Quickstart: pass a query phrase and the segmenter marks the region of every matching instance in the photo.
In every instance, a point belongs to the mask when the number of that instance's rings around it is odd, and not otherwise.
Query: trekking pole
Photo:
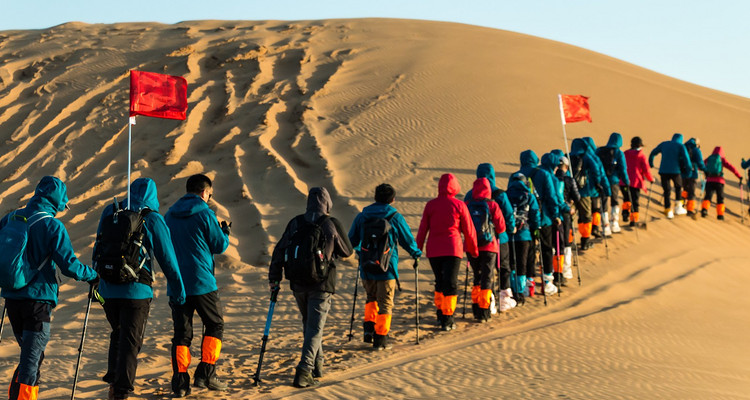
[[[462,318],[465,318],[466,306],[467,294],[468,282],[469,262],[467,257],[467,263],[465,277],[464,293],[463,298],[463,307]]]
[[[538,255],[538,260],[541,276],[541,290],[543,295],[544,301],[544,305],[547,306],[547,297],[545,289],[544,274],[542,258],[541,246],[539,240],[537,240],[536,247],[536,251]]]
[[[348,335],[347,334],[349,343],[352,340],[353,336],[353,326],[355,319],[356,302],[357,298],[358,290],[358,284],[360,273],[359,267],[356,274],[355,281],[354,297],[353,301],[351,317],[350,324],[350,331]]]
[[[522,293],[519,293],[520,285],[516,266],[517,260],[515,252],[515,242],[513,234],[510,235],[510,243],[511,261],[510,282],[513,292],[518,304],[522,305],[525,304],[525,299],[521,300]]]
[[[652,181],[649,186],[649,190],[647,196],[648,196],[646,210],[645,212],[643,224],[644,228],[648,228],[646,226],[648,222],[648,217],[651,200],[651,197],[653,185],[654,181]]]
[[[2,341],[2,335],[4,326],[6,311],[6,304],[4,304],[2,312],[2,314],[0,322],[0,344]]]
[[[419,279],[418,274],[418,265],[419,259],[415,257],[413,266],[414,270],[415,278],[415,312],[416,334],[416,344],[419,345],[419,310],[420,306],[419,299],[419,292],[418,283]]]
[[[741,212],[741,223],[744,224],[744,194],[742,178],[741,177],[739,182],[740,192]]]
[[[273,290],[272,289],[270,302],[269,309],[262,339],[262,343],[259,358],[258,365],[255,373],[253,376],[253,381],[254,381],[252,385],[257,387],[261,381],[260,376],[263,358],[265,352],[270,330],[271,323],[280,287],[276,286]]]
[[[558,276],[557,283],[558,293],[558,297],[561,297],[561,293],[563,273],[562,274],[563,266],[561,265],[560,250],[560,235],[559,224],[556,230],[556,257],[557,261],[558,271],[552,271],[557,272]]]
[[[89,292],[87,305],[83,324],[81,340],[79,345],[77,362],[75,370],[73,385],[71,396],[71,400],[74,400],[76,391],[77,381],[79,373],[79,369],[82,357],[82,353],[86,334],[87,328],[88,319],[93,297],[94,299],[94,285],[91,285]]]

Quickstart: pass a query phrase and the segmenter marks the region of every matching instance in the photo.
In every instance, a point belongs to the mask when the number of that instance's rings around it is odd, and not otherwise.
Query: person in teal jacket
[[[507,297],[507,291],[510,287],[510,281],[511,271],[510,258],[509,235],[515,232],[515,220],[512,207],[505,192],[496,186],[496,175],[493,165],[489,163],[482,163],[477,166],[476,173],[477,178],[486,178],[490,183],[492,198],[499,206],[505,220],[506,229],[498,235],[498,240],[500,249],[499,254],[499,279],[500,293],[498,301],[498,310],[505,311],[513,307],[514,302],[512,298]],[[468,199],[472,199],[472,190],[469,190],[463,198]]]
[[[697,216],[697,202],[695,199],[695,192],[699,175],[698,171],[705,171],[705,165],[700,147],[700,140],[697,138],[691,138],[684,144],[689,156],[690,164],[688,172],[682,175],[684,186],[681,196],[686,203],[687,214],[691,216]]]
[[[364,324],[364,342],[373,342],[373,349],[380,350],[392,347],[388,342],[388,335],[390,330],[395,291],[398,281],[398,248],[397,244],[404,248],[415,261],[423,254],[417,245],[410,228],[403,217],[392,204],[395,198],[395,189],[386,182],[377,186],[375,190],[374,203],[364,208],[355,218],[348,234],[349,239],[361,261],[362,257],[362,247],[364,226],[367,220],[385,218],[391,225],[388,241],[391,251],[389,266],[385,272],[375,273],[366,270],[360,265],[359,271],[367,296],[365,307]]]
[[[562,274],[564,259],[563,253],[565,246],[565,241],[563,237],[565,230],[562,222],[566,214],[570,214],[570,206],[565,200],[565,190],[564,183],[556,177],[557,170],[562,160],[556,152],[550,152],[543,155],[541,159],[540,168],[551,174],[560,211],[560,223],[553,226],[552,239],[551,244],[554,251],[553,263],[553,282],[557,285],[562,286],[566,286],[566,281]]]
[[[534,279],[536,275],[534,248],[532,241],[534,232],[540,228],[540,210],[537,200],[526,183],[528,179],[521,173],[516,173],[511,176],[506,193],[513,208],[516,219],[516,233],[511,236],[511,243],[513,250],[511,254],[511,263],[516,273],[517,279],[516,288],[514,288],[514,295],[521,304],[526,296],[533,295]]]
[[[190,394],[190,377],[188,371],[190,360],[190,347],[193,336],[193,316],[196,311],[200,317],[204,327],[201,349],[201,360],[196,369],[194,379],[195,386],[207,388],[211,390],[227,390],[227,385],[216,376],[216,364],[221,350],[224,327],[223,315],[215,275],[215,263],[212,255],[222,253],[228,248],[230,227],[226,220],[220,224],[214,212],[207,204],[213,193],[212,180],[205,175],[198,174],[188,177],[186,184],[186,194],[169,209],[164,218],[169,228],[187,298],[184,305],[171,304],[174,327],[171,352],[173,369],[172,388],[175,397],[183,397]]]
[[[597,162],[598,158],[589,151],[589,146],[583,139],[577,138],[572,141],[570,153],[571,172],[578,186],[579,193],[581,197],[581,201],[576,203],[578,218],[578,226],[581,237],[581,244],[579,250],[585,251],[593,245],[590,239],[593,229],[592,199],[599,196],[597,188],[603,180],[606,181],[603,169]]]
[[[622,137],[618,132],[613,132],[610,136],[609,140],[606,146],[601,147],[596,150],[596,154],[602,163],[608,182],[610,190],[609,203],[603,201],[603,217],[605,224],[605,234],[608,235],[612,232],[616,233],[621,231],[619,226],[620,208],[618,199],[619,193],[621,187],[625,188],[622,195],[627,202],[630,194],[627,192],[630,182],[627,172],[627,163],[625,157],[624,152],[620,149],[623,143]],[[609,205],[612,209],[611,215],[609,212]],[[624,186],[620,186],[620,182],[623,182]]]
[[[81,263],[75,254],[65,226],[55,216],[66,209],[68,201],[66,185],[57,177],[45,176],[39,181],[34,194],[25,207],[3,217],[0,221],[0,229],[6,226],[10,218],[27,218],[30,224],[26,252],[29,263],[35,267],[40,266],[37,275],[31,279],[29,284],[17,290],[3,289],[1,294],[5,301],[5,305],[15,338],[21,349],[20,360],[11,380],[9,391],[9,399],[36,399],[38,395],[40,371],[45,349],[50,337],[50,325],[52,309],[57,306],[59,290],[56,271],[58,270],[64,275],[79,281],[88,281],[94,288],[98,281],[98,276],[94,269]]]
[[[100,294],[105,299],[104,308],[107,319],[112,329],[109,347],[107,372],[102,379],[110,385],[111,397],[115,399],[127,399],[134,388],[137,365],[137,356],[142,344],[145,325],[150,309],[150,304],[153,297],[151,282],[154,271],[152,266],[153,261],[150,256],[144,263],[144,273],[139,281],[126,284],[114,284],[102,280],[100,284]],[[164,219],[158,212],[159,206],[156,184],[149,178],[138,178],[130,186],[130,209],[136,211],[146,208],[152,211],[144,216],[145,237],[144,244],[149,254],[153,254],[167,279],[167,293],[172,303],[185,304],[185,292],[169,230]],[[103,211],[97,234],[101,233],[101,220],[114,213],[114,205],[109,205]],[[128,201],[122,201],[120,207],[125,208]]]
[[[597,166],[599,179],[594,187],[597,194],[591,197],[592,215],[592,234],[596,237],[600,237],[606,233],[611,234],[609,227],[609,222],[602,218],[608,199],[611,195],[611,190],[608,178],[602,162],[597,153],[597,147],[592,137],[584,137],[583,140],[586,144],[586,150],[591,156]]]
[[[683,215],[687,214],[687,210],[683,207],[682,196],[682,174],[688,174],[690,167],[690,157],[683,142],[683,135],[679,133],[675,133],[670,141],[665,141],[661,143],[653,149],[649,156],[648,162],[650,167],[654,169],[654,158],[661,153],[661,160],[659,170],[663,191],[665,212],[668,219],[673,219],[675,214],[679,215]],[[674,185],[676,206],[673,210],[670,197],[671,195],[672,185]]]

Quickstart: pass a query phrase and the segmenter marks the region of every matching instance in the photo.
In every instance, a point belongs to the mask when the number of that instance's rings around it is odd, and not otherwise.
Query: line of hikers
[[[274,249],[268,275],[272,293],[278,293],[282,276],[288,279],[302,316],[304,341],[294,380],[294,387],[314,386],[323,375],[322,334],[336,284],[336,260],[358,253],[358,275],[366,292],[362,339],[378,351],[392,347],[389,337],[396,288],[400,288],[398,246],[404,248],[417,264],[424,248],[435,278],[434,299],[438,325],[444,331],[454,330],[459,291],[458,276],[464,254],[473,273],[471,300],[475,320],[486,323],[495,309],[503,313],[536,294],[537,265],[541,271],[540,290],[545,296],[559,292],[572,277],[572,249],[584,252],[594,244],[594,238],[606,238],[619,231],[620,218],[634,228],[640,223],[639,194],[647,192],[646,182],[654,183],[650,170],[657,155],[661,154],[660,176],[664,188],[665,216],[697,213],[695,195],[699,170],[707,176],[700,215],[706,217],[714,192],[717,197],[717,218],[724,219],[724,167],[743,180],[740,174],[725,158],[720,146],[704,161],[697,138],[683,144],[680,133],[657,146],[646,159],[641,138],[633,137],[629,150],[622,152],[622,135],[613,132],[606,146],[597,148],[592,138],[574,138],[569,154],[555,149],[539,158],[531,149],[520,153],[521,170],[511,175],[506,190],[498,189],[493,165],[485,163],[478,165],[472,189],[460,200],[456,198],[461,190],[457,178],[450,173],[440,176],[437,197],[426,203],[415,240],[403,216],[393,206],[397,191],[387,183],[376,186],[374,202],[357,215],[348,232],[330,213],[333,201],[325,188],[315,187],[309,191],[306,212],[291,219]],[[187,178],[186,193],[161,217],[155,182],[143,177],[131,183],[129,199],[106,206],[100,219],[93,254],[93,269],[76,258],[65,227],[55,216],[66,209],[68,201],[66,185],[56,177],[42,177],[27,205],[0,219],[0,284],[12,330],[21,349],[20,360],[9,387],[9,399],[37,399],[44,351],[49,340],[51,314],[58,301],[59,273],[90,284],[89,301],[99,293],[111,329],[107,371],[102,380],[110,384],[108,399],[126,399],[134,390],[137,362],[153,293],[153,260],[157,261],[166,277],[174,328],[171,351],[173,373],[171,383],[175,398],[189,395],[193,317],[196,312],[206,328],[201,341],[201,359],[194,373],[193,387],[224,390],[228,387],[215,373],[223,336],[223,316],[214,271],[213,255],[226,251],[231,223],[220,222],[207,204],[213,193],[212,180],[201,173]],[[581,241],[575,244],[573,218],[576,214]],[[675,191],[675,209],[670,202],[672,184]],[[742,168],[750,168],[750,162],[742,161]]]

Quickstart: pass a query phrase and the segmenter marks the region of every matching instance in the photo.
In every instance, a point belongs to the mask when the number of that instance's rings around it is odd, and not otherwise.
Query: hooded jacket
[[[689,156],[690,164],[689,170],[687,174],[683,174],[683,178],[690,179],[698,179],[698,171],[705,171],[705,166],[702,153],[699,147],[698,147],[695,139],[691,137],[685,144],[685,146]]]
[[[598,171],[599,178],[594,188],[596,195],[591,197],[607,196],[606,197],[611,196],[611,190],[609,182],[601,160],[596,153],[597,148],[592,137],[584,137],[583,140],[586,145],[586,150],[592,157]]]
[[[550,152],[543,155],[541,159],[541,164],[540,168],[550,174],[552,178],[553,186],[557,195],[558,208],[560,213],[560,219],[562,215],[570,212],[570,206],[565,200],[565,186],[563,181],[556,176],[556,171],[560,164],[560,158],[558,154]]]
[[[138,178],[130,186],[130,209],[136,211],[147,208],[151,210],[144,218],[144,224],[145,232],[144,245],[151,256],[144,264],[144,268],[153,276],[153,258],[155,258],[167,279],[167,294],[170,300],[184,305],[185,292],[169,230],[163,217],[158,213],[159,205],[156,184],[151,178]],[[106,299],[148,299],[153,298],[153,290],[151,286],[138,282],[134,282],[126,284],[113,284],[102,280],[99,289],[101,296]],[[114,214],[114,205],[109,205],[103,211],[97,231],[97,236],[101,231],[102,221],[108,216]],[[120,203],[120,208],[127,208],[127,200]],[[93,252],[96,253],[96,244]]]
[[[489,163],[483,163],[478,165],[476,172],[477,178],[487,178],[489,182],[493,200],[499,205],[504,217],[505,221],[506,230],[498,236],[499,243],[502,244],[509,242],[509,234],[515,230],[515,220],[512,208],[505,192],[496,186],[496,175],[493,165]],[[465,199],[471,199],[473,195],[471,190],[465,195]]]
[[[487,201],[489,209],[489,216],[494,226],[495,233],[498,236],[506,231],[506,225],[504,216],[498,204],[492,200],[492,193],[490,184],[488,179],[484,178],[478,178],[474,181],[473,188],[470,192],[473,197],[466,197],[465,200],[467,207],[471,202],[478,201]],[[485,245],[479,246],[479,251],[494,252],[499,252],[499,244],[494,235],[492,241]],[[475,234],[477,228],[475,225]]]
[[[653,149],[649,156],[648,161],[650,167],[654,169],[654,159],[658,154],[662,154],[659,170],[659,174],[679,174],[688,173],[690,168],[690,157],[683,143],[683,134],[675,133],[670,141],[665,141],[661,143]]]
[[[617,185],[621,182],[624,182],[625,186],[631,185],[627,172],[627,162],[624,153],[620,149],[622,145],[622,137],[619,133],[615,132],[610,135],[609,141],[606,146],[601,147],[597,149],[596,154],[601,161],[605,153],[613,150],[615,163],[612,175],[607,176],[610,186]]]
[[[475,230],[467,207],[465,203],[455,198],[456,194],[460,192],[460,185],[453,174],[448,173],[441,176],[438,185],[438,196],[426,203],[417,236],[417,245],[421,250],[426,243],[426,254],[428,258],[445,256],[462,257],[465,252],[474,257],[478,257],[478,249]]]
[[[319,291],[335,293],[336,280],[335,259],[348,257],[354,252],[349,239],[339,221],[333,217],[329,217],[321,225],[325,242],[323,250],[325,259],[330,261],[328,278],[319,284],[307,285],[294,281],[290,281],[290,287],[292,291],[299,292]],[[298,228],[298,215],[289,222],[281,238],[274,249],[268,275],[270,282],[280,282],[282,278],[284,265],[284,251],[289,246],[291,237]],[[324,215],[329,215],[332,205],[332,200],[327,190],[322,187],[314,187],[309,190],[307,201],[306,211],[302,216],[307,222],[314,222]]]
[[[557,193],[557,189],[554,184],[553,179],[555,179],[550,172],[538,167],[539,158],[532,150],[525,150],[520,155],[520,159],[521,169],[518,171],[532,181],[533,189],[541,202],[541,226],[543,227],[552,225],[552,220],[556,218],[561,218],[561,205]]]
[[[725,185],[725,180],[723,176],[723,172],[724,168],[728,169],[731,172],[739,179],[743,178],[742,177],[738,170],[730,163],[726,160],[722,146],[716,146],[713,151],[711,155],[717,154],[721,157],[722,165],[723,166],[721,175],[717,177],[706,177],[706,182],[717,182]],[[708,160],[708,158],[705,159]]]
[[[632,149],[632,148],[624,152],[626,159],[628,170],[628,174],[630,181],[630,187],[641,189],[645,192],[648,192],[645,182],[655,182],[645,154],[642,149]],[[624,182],[619,182],[622,187]]]
[[[218,290],[215,277],[215,268],[213,255],[223,253],[228,246],[228,235],[223,232],[215,214],[204,200],[196,194],[188,193],[178,200],[168,211],[165,216],[165,220],[171,232],[171,238],[185,289],[186,295],[195,296],[209,293]]]
[[[579,158],[582,160],[581,169],[581,173],[586,175],[586,183],[583,187],[579,187],[578,190],[581,197],[598,197],[599,193],[596,187],[602,182],[607,182],[603,169],[597,164],[598,158],[589,151],[586,143],[583,139],[577,138],[572,141],[570,154],[571,158],[571,172],[575,179],[575,173],[572,169],[574,159]]]
[[[528,218],[527,223],[519,226],[516,232],[512,237],[512,241],[532,241],[532,232],[540,228],[540,210],[536,199],[531,192],[525,181],[519,180],[510,180],[507,193],[515,213],[515,211],[524,196],[528,196],[529,205]]]
[[[57,267],[62,274],[79,281],[89,281],[96,278],[97,274],[92,268],[81,263],[76,256],[66,229],[61,221],[55,218],[57,213],[64,210],[68,200],[66,186],[61,180],[55,177],[45,176],[40,181],[36,188],[35,193],[25,207],[16,211],[17,215],[28,217],[38,213],[45,213],[50,217],[41,219],[34,218],[36,222],[29,229],[27,246],[26,250],[29,263],[34,267],[42,265],[38,273],[27,286],[16,290],[8,289],[3,289],[1,295],[7,299],[19,299],[39,301],[51,304],[54,308],[57,304],[59,291],[56,271]],[[8,223],[8,214],[0,220],[0,229]]]
[[[360,275],[362,279],[380,281],[398,279],[399,275],[398,270],[398,244],[406,250],[412,258],[419,258],[422,254],[418,247],[409,227],[404,218],[392,205],[384,203],[375,202],[362,210],[355,218],[349,232],[348,236],[350,241],[358,255],[360,254],[363,235],[364,224],[368,219],[381,218],[389,219],[391,225],[391,229],[389,235],[389,243],[392,250],[389,268],[385,273],[377,274],[367,273],[360,267]]]

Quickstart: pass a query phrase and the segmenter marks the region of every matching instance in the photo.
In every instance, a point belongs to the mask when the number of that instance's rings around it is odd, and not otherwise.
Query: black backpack
[[[493,201],[491,200],[472,200],[467,205],[476,232],[477,244],[480,246],[485,246],[492,242],[494,235],[494,225],[491,218],[488,201]]]
[[[362,240],[360,248],[360,264],[364,272],[374,274],[381,274],[387,272],[390,267],[391,256],[393,252],[393,248],[390,242],[390,233],[393,228],[390,222],[395,214],[385,218],[366,218],[362,227]]]
[[[604,147],[602,152],[601,150],[598,155],[603,165],[603,167],[607,176],[612,176],[615,172],[617,164],[616,153],[616,149],[609,147]]]
[[[583,157],[579,155],[573,155],[570,160],[571,164],[571,169],[573,177],[576,183],[578,188],[581,189],[586,186],[587,182],[587,175],[583,168]]]
[[[95,250],[93,256],[94,268],[105,282],[116,284],[123,284],[138,282],[150,285],[152,281],[151,275],[144,267],[146,260],[150,259],[149,253],[144,244],[145,231],[144,224],[144,219],[152,210],[145,208],[138,212],[126,209],[121,209],[115,199],[114,212],[101,220],[100,231],[97,235]]]
[[[322,283],[328,276],[329,270],[329,262],[325,258],[325,236],[321,225],[328,219],[327,215],[321,216],[313,223],[307,221],[303,215],[297,216],[296,230],[292,233],[285,251],[285,276],[287,280],[306,285]]]

